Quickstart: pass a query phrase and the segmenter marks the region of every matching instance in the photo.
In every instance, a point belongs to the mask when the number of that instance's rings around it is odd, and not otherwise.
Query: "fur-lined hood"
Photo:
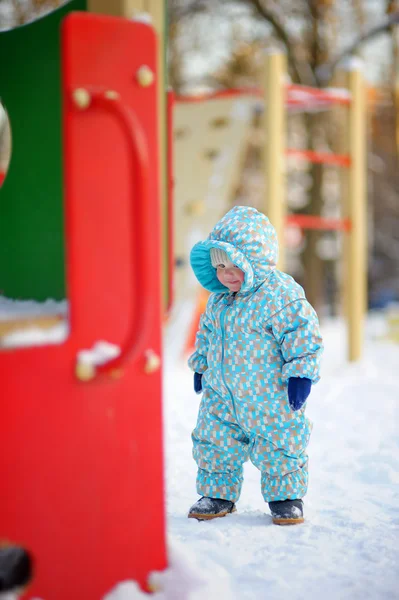
[[[211,292],[222,293],[229,292],[228,288],[221,284],[217,278],[215,268],[211,265],[210,248],[219,248],[226,252],[232,262],[245,273],[245,278],[239,293],[246,293],[257,287],[266,280],[271,271],[275,269],[278,258],[278,242],[276,232],[267,217],[252,207],[242,206],[236,206],[227,213],[216,225],[206,240],[195,245],[190,253],[190,262],[196,277],[203,287]]]

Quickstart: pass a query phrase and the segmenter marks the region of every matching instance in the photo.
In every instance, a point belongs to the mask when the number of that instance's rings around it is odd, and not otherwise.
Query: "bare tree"
[[[336,25],[335,0],[297,0],[294,4],[289,0],[282,0],[276,2],[261,0],[237,0],[233,2],[223,1],[224,6],[232,5],[245,7],[253,22],[264,22],[264,37],[255,39],[249,44],[242,44],[238,39],[225,66],[213,74],[213,81],[208,78],[208,82],[221,86],[232,87],[245,72],[248,83],[252,77],[252,86],[259,81],[259,72],[256,68],[257,51],[277,42],[287,54],[289,71],[293,82],[308,85],[319,85],[317,70],[319,66],[329,60],[337,29]],[[306,243],[303,259],[305,264],[303,281],[310,301],[317,307],[321,306],[324,272],[317,250],[319,238],[318,232],[306,232]],[[328,145],[327,129],[324,125],[326,118],[320,114],[304,114],[306,136],[305,148],[317,150]],[[312,184],[309,193],[309,203],[305,210],[310,214],[321,214],[323,198],[323,180],[324,170],[321,164],[309,165],[309,173]],[[211,10],[210,4],[202,2],[193,2],[180,7],[186,19],[188,14],[203,14],[206,7]]]
[[[0,0],[0,9],[7,9],[7,21],[3,18],[0,22],[0,29],[11,28],[22,25],[31,21],[46,13],[51,11],[64,4],[68,0]]]
[[[336,65],[343,51],[349,48],[350,54],[359,50],[358,40],[363,41],[373,38],[388,30],[386,24],[376,24],[375,19],[378,8],[380,19],[384,18],[383,7],[363,0],[246,0],[222,0],[215,2],[208,0],[169,0],[172,7],[171,19],[184,19],[185,26],[180,29],[183,36],[187,23],[197,23],[198,41],[205,14],[212,15],[215,23],[220,23],[220,11],[223,11],[224,24],[229,20],[229,9],[242,9],[241,23],[246,20],[247,29],[254,32],[251,40],[238,38],[232,47],[229,55],[217,69],[210,69],[202,78],[203,83],[216,87],[233,87],[235,82],[245,81],[245,85],[258,85],[258,76],[256,67],[257,51],[272,46],[278,46],[286,52],[289,71],[292,81],[299,84],[322,86],[330,84],[331,69],[325,69],[325,65]],[[304,270],[302,282],[311,301],[316,307],[320,308],[327,278],[330,282],[334,278],[335,266],[332,260],[321,262],[319,255],[320,242],[328,236],[332,238],[337,235],[308,231],[303,253]],[[300,142],[304,149],[325,150],[336,147],[337,128],[334,116],[320,113],[302,115],[303,133]],[[331,167],[314,164],[308,166],[307,180],[311,182],[307,189],[308,203],[300,212],[319,215],[325,207],[325,192],[331,179]],[[390,12],[398,10],[397,0],[387,0]],[[253,164],[257,162],[254,143],[248,151]],[[209,44],[208,40],[204,46],[205,55]],[[184,64],[184,59],[180,50],[180,59]],[[182,67],[181,74],[189,72]],[[392,136],[393,131],[386,133]]]

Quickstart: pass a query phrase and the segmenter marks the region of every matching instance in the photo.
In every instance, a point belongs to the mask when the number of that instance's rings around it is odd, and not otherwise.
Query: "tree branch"
[[[265,7],[261,0],[239,0],[245,5],[252,8],[255,13],[271,25],[277,38],[281,41],[286,50],[289,69],[291,73],[294,83],[310,85],[318,85],[318,82],[313,71],[309,65],[299,63],[296,57],[294,44],[283,24],[282,24],[273,11]],[[211,6],[215,6],[212,0],[194,0],[181,6],[170,0],[169,8],[170,24],[188,16],[207,11]]]
[[[209,7],[209,3],[205,0],[195,0],[190,3],[186,4],[183,6],[176,6],[176,3],[170,1],[168,7],[169,18],[169,22],[172,24],[188,16],[192,16],[192,15],[206,12]]]
[[[367,32],[359,36],[350,46],[345,49],[333,60],[330,63],[322,65],[317,69],[319,78],[326,84],[331,78],[335,69],[341,61],[355,53],[361,45],[384,33],[389,32],[393,25],[399,24],[399,13],[393,13],[389,18],[379,25],[375,26]]]
[[[248,3],[253,6],[253,7],[258,14],[260,16],[271,25],[277,37],[285,46],[287,53],[287,58],[292,74],[294,83],[304,84],[308,84],[313,82],[309,82],[308,77],[305,76],[301,70],[296,59],[293,42],[291,40],[286,30],[273,13],[273,12],[263,6],[261,0],[248,0]]]

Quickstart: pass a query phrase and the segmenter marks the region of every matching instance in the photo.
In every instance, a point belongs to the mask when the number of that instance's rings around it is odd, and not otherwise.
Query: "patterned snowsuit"
[[[193,432],[193,454],[198,466],[197,491],[200,495],[237,501],[240,495],[243,477],[243,463],[249,458],[261,472],[261,487],[265,501],[302,498],[307,490],[308,475],[306,450],[312,426],[304,413],[304,407],[295,413],[290,409],[286,384],[290,377],[306,377],[317,383],[322,345],[316,313],[306,299],[303,289],[288,275],[276,269],[278,246],[275,230],[264,215],[249,207],[235,207],[222,218],[205,241],[195,245],[191,253],[191,265],[200,283],[211,292],[197,335],[195,351],[188,361],[192,370],[202,374],[203,393],[196,427]],[[220,283],[211,264],[210,250],[213,246],[224,250],[232,262],[244,272],[245,276],[240,292],[232,293]]]

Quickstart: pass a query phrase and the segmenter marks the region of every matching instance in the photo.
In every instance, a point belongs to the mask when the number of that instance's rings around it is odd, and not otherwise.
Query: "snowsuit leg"
[[[307,492],[308,480],[308,457],[306,451],[311,431],[311,422],[303,415],[299,414],[293,422],[278,428],[268,437],[256,436],[251,451],[250,459],[261,472],[261,489],[263,497],[266,502],[290,499],[302,499]]]
[[[243,464],[248,459],[250,448],[250,440],[236,422],[233,415],[217,393],[207,387],[203,394],[196,426],[192,434],[193,446],[193,456],[198,466],[197,483],[197,492],[202,496],[225,499],[235,502],[239,499],[243,480]]]

